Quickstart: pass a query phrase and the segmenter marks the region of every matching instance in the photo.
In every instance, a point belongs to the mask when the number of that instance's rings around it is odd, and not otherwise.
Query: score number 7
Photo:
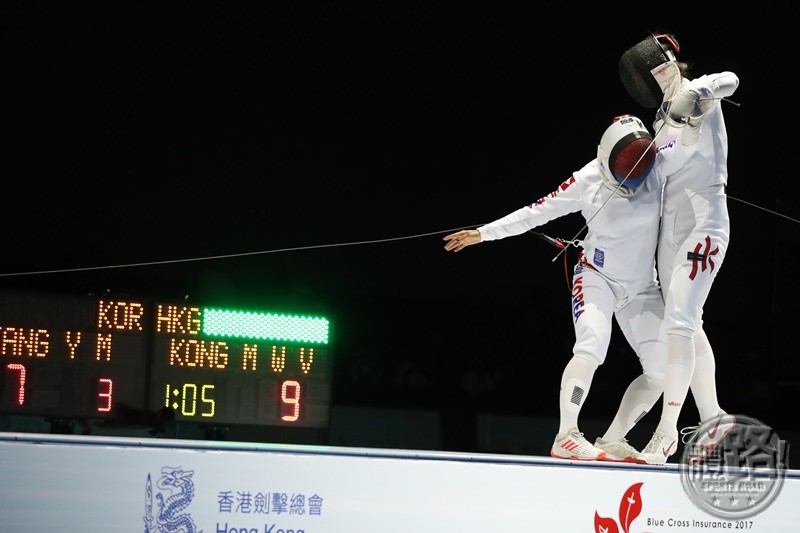
[[[106,378],[98,378],[98,391],[97,396],[98,400],[97,411],[104,413],[111,411],[113,396],[113,380]],[[27,376],[27,372],[24,365],[16,363],[10,363],[5,366],[10,371],[18,373],[17,386],[17,390],[15,402],[19,407],[25,405],[25,399]]]
[[[26,369],[23,365],[15,363],[6,364],[6,368],[11,371],[15,371],[19,373],[19,376],[17,380],[17,387],[16,404],[20,406],[24,405],[25,397]]]

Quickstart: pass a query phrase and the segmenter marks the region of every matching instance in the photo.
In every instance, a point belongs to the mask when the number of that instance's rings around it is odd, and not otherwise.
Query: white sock
[[[713,351],[705,333],[702,329],[695,337],[694,341],[695,351],[695,362],[694,371],[691,382],[691,391],[698,410],[701,422],[717,415],[721,409],[718,402],[715,375],[715,359]]]
[[[643,416],[647,414],[660,397],[663,390],[663,383],[649,378],[643,374],[633,380],[626,389],[617,412],[611,424],[602,437],[604,441],[614,441],[624,438],[631,429]]]
[[[578,427],[578,416],[588,394],[593,376],[598,366],[596,359],[590,355],[576,354],[570,359],[565,368],[562,375],[559,399],[560,422],[558,434],[564,434],[570,429]]]
[[[668,359],[665,377],[661,417],[657,429],[668,435],[677,434],[677,424],[680,413],[687,397],[694,368],[695,355],[694,350],[694,343],[692,338],[671,334],[667,334],[667,355]]]

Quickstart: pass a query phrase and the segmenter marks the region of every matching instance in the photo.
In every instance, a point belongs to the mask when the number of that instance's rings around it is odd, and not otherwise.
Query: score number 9
[[[302,387],[299,382],[295,380],[286,380],[281,383],[280,392],[280,400],[281,420],[285,422],[294,422],[298,420],[300,416],[300,404]]]
[[[216,402],[213,397],[215,386],[210,384],[199,385],[192,383],[184,383],[180,388],[167,384],[165,388],[165,407],[171,407],[184,416],[193,416],[197,415],[198,393],[199,388],[200,403],[204,404],[204,409],[199,415],[210,419],[215,413]],[[285,422],[296,422],[300,417],[302,386],[297,380],[283,380],[280,387],[280,419]]]

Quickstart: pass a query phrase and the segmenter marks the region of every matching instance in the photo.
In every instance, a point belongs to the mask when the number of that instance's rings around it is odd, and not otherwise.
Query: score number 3
[[[106,378],[98,378],[97,406],[97,411],[101,413],[107,413],[111,411],[113,402],[113,380]],[[27,375],[27,371],[24,365],[16,363],[10,363],[5,366],[8,370],[17,374],[16,385],[16,394],[15,403],[19,406],[25,405]]]

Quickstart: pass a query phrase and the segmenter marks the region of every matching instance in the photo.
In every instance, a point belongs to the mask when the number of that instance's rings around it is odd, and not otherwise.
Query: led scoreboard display
[[[0,364],[2,368],[0,412],[12,414],[26,414],[67,418],[113,417],[115,405],[124,404],[136,409],[145,409],[146,374],[148,341],[143,331],[144,307],[140,302],[125,302],[83,297],[55,297],[38,295],[2,294],[0,298]]]
[[[265,424],[322,427],[328,425],[330,390],[330,360],[327,348],[329,328],[327,319],[283,314],[237,311],[159,304],[155,311],[155,331],[148,405],[174,408],[178,419],[220,423]]]
[[[233,310],[105,297],[0,293],[0,413],[78,419],[113,419],[120,410],[156,411],[165,408],[173,409],[176,420],[215,424],[252,424],[319,428],[329,426],[331,359],[329,347],[329,321],[325,318],[270,312]]]

